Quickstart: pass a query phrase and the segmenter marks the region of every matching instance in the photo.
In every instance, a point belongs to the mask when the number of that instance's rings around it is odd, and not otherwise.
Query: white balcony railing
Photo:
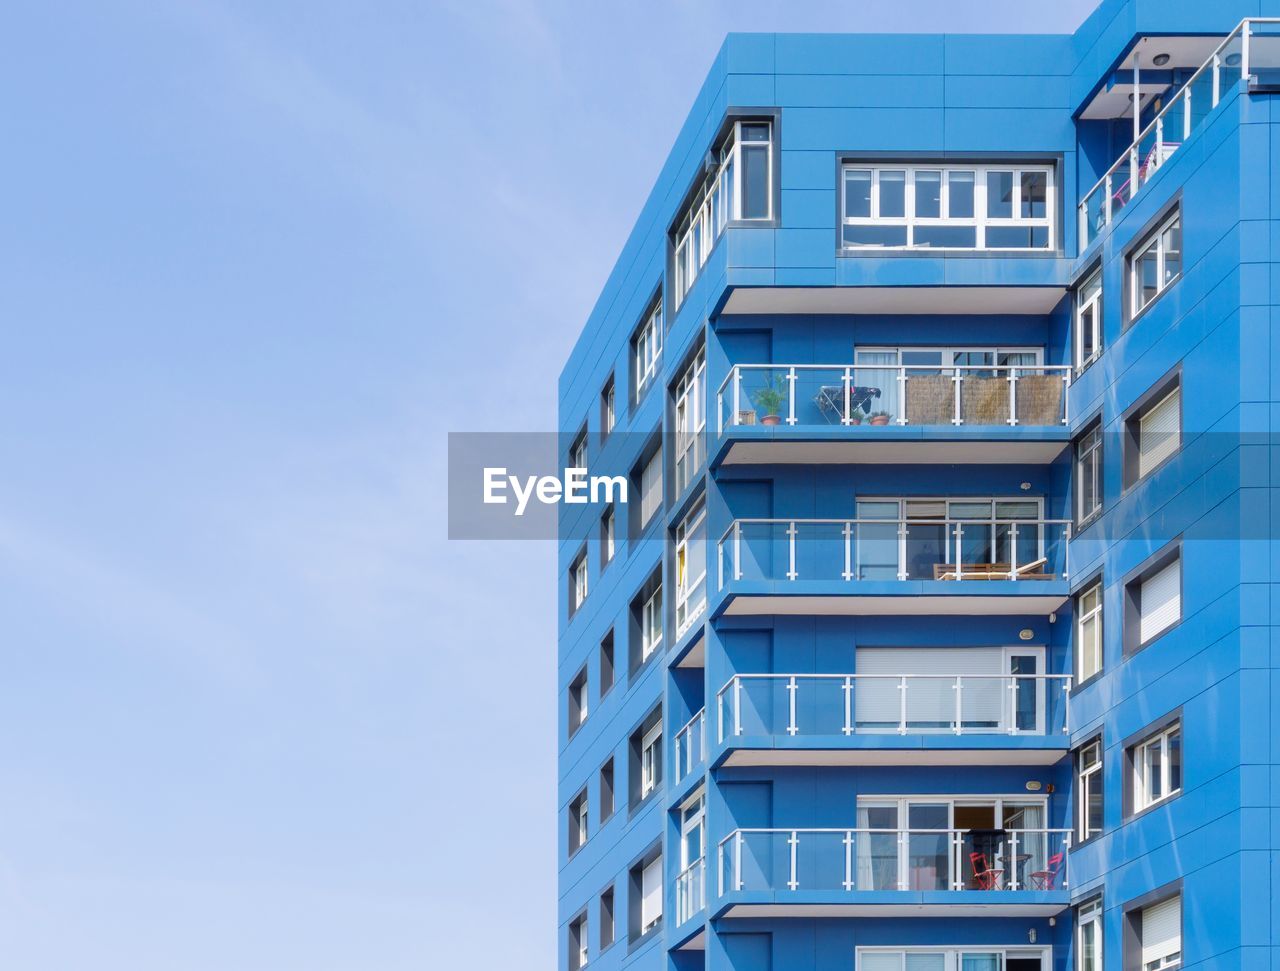
[[[1200,126],[1231,84],[1252,76],[1261,76],[1274,83],[1280,67],[1280,18],[1245,18],[1223,41],[1180,90],[1170,97],[1159,112],[1095,185],[1084,196],[1079,206],[1081,252],[1090,245],[1123,208],[1127,206],[1155,173]]]
[[[1066,860],[1072,834],[1067,829],[1002,829],[980,830],[851,828],[847,829],[735,829],[718,846],[718,894],[737,892],[769,892],[781,895],[836,891],[850,893],[909,891],[1055,891],[1067,888]]]
[[[706,907],[706,867],[704,858],[699,858],[683,870],[676,878],[676,911],[677,925],[683,924]]]
[[[706,761],[706,713],[703,707],[674,736],[674,780],[677,784],[692,774],[695,768]]]
[[[1069,574],[1070,521],[1042,519],[903,519],[736,519],[718,543],[718,588],[734,580],[802,581],[1015,580],[1019,581],[1065,579]]]
[[[719,742],[738,736],[848,736],[864,734],[935,735],[1062,735],[1069,731],[1069,694],[1072,683],[1071,675],[966,675],[780,674],[735,674],[717,693],[717,730]]]
[[[1067,423],[1066,401],[1072,370],[1070,365],[984,366],[802,365],[742,364],[733,366],[717,394],[718,430],[744,425],[784,425],[794,428],[865,425],[957,426],[961,425],[1059,427]]]

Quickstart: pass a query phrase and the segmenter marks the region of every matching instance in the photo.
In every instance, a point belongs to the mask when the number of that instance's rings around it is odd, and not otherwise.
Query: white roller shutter
[[[861,953],[859,963],[859,971],[902,971],[903,965],[903,953],[898,951],[888,952],[865,951]]]
[[[1180,559],[1176,559],[1171,563],[1141,582],[1139,593],[1139,641],[1145,643],[1178,621],[1181,615],[1180,592],[1181,586]]]
[[[863,648],[856,651],[856,672],[860,675],[885,675],[889,677],[856,679],[855,720],[860,725],[889,722],[897,726],[902,715],[898,677],[905,675],[928,675],[932,678],[908,678],[907,701],[907,723],[953,723],[955,716],[954,677],[963,677],[963,721],[1000,721],[1003,701],[1003,651],[998,648],[964,649],[930,648]]]
[[[1140,478],[1151,472],[1163,461],[1178,450],[1180,443],[1180,391],[1176,389],[1160,402],[1146,412],[1139,420],[1139,438],[1138,473]]]
[[[662,488],[661,463],[662,454],[661,450],[653,455],[642,471],[641,482],[641,525],[648,523],[661,506],[663,498]]]
[[[647,865],[642,872],[641,921],[642,928],[649,926],[661,917],[663,904],[662,883],[662,862],[660,857]]]
[[[1176,896],[1143,909],[1141,923],[1142,961],[1144,966],[1153,961],[1158,961],[1181,952],[1181,905],[1180,896]]]

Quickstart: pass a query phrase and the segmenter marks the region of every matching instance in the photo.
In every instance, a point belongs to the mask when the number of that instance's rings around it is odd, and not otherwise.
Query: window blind
[[[1154,470],[1159,464],[1178,450],[1180,443],[1180,391],[1176,389],[1139,419],[1139,439],[1138,473],[1141,478]]]
[[[1176,559],[1155,574],[1142,581],[1139,593],[1139,605],[1140,613],[1139,632],[1140,642],[1145,643],[1178,621],[1181,615],[1180,594],[1181,581],[1180,574],[1180,559]]]
[[[1180,896],[1176,896],[1143,909],[1141,919],[1142,961],[1144,966],[1153,961],[1158,961],[1181,951],[1181,905]]]
[[[644,867],[642,874],[641,914],[641,922],[642,928],[648,927],[662,916],[662,866],[660,857]]]

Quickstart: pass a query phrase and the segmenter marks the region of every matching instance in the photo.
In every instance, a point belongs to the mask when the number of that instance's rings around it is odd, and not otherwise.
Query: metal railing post
[[[852,711],[852,694],[853,686],[851,677],[845,676],[843,685],[844,717],[843,734],[847,736],[853,734]]]
[[[898,414],[897,423],[901,425],[907,424],[906,393],[907,376],[905,367],[900,367],[898,375]]]
[[[851,522],[846,521],[843,527],[844,549],[844,565],[843,580],[848,581],[853,579],[854,575],[852,571],[852,537],[853,527]]]
[[[787,533],[789,540],[789,567],[787,575],[788,580],[794,581],[798,576],[796,569],[796,543],[797,529],[795,521],[790,521],[788,527]]]
[[[789,385],[788,394],[788,414],[787,423],[793,426],[797,423],[795,407],[795,389],[797,378],[795,367],[792,366],[788,368],[787,380]]]
[[[1214,53],[1212,60],[1212,103],[1211,107],[1216,107],[1220,99],[1220,75],[1221,59],[1220,54]]]
[[[734,579],[739,581],[742,577],[741,562],[741,541],[742,527],[740,521],[735,521],[734,526],[733,552],[734,572]]]
[[[796,713],[796,699],[798,688],[797,682],[795,676],[790,676],[787,688],[789,696],[789,717],[787,733],[792,736],[798,735],[798,729]]]
[[[1249,20],[1245,19],[1242,23],[1241,28],[1241,80],[1247,80],[1250,76],[1249,68],[1250,52],[1250,45],[1251,25]]]
[[[958,735],[962,734],[963,718],[962,720],[963,707],[962,703],[963,681],[962,676],[956,676],[953,688],[955,695],[955,707],[954,734]]]
[[[741,690],[742,680],[740,676],[734,675],[734,700],[733,704],[734,724],[734,735],[739,737],[742,733],[741,716]]]
[[[845,862],[845,872],[843,884],[844,888],[847,892],[853,890],[853,851],[854,837],[852,831],[846,831],[844,836]]]
[[[1009,414],[1006,422],[1011,426],[1016,426],[1018,422],[1017,417],[1017,406],[1016,399],[1018,379],[1018,369],[1010,366],[1008,375],[1009,393]]]
[[[956,368],[953,376],[954,392],[954,408],[952,424],[958,426],[962,424],[962,413],[961,400],[962,394],[961,390],[962,374],[960,369]]]
[[[1018,872],[1018,831],[1010,830],[1010,837],[1009,856],[1010,884],[1007,889],[1014,890],[1019,889]]]
[[[900,700],[900,720],[898,729],[899,735],[905,735],[907,731],[907,680],[906,676],[900,676],[899,680]]]
[[[1140,174],[1139,157],[1139,150],[1136,143],[1129,149],[1129,159],[1130,177],[1128,183],[1128,197],[1126,202],[1131,202],[1137,191]],[[1139,110],[1135,104],[1135,113]]]
[[[743,885],[742,872],[742,831],[738,830],[735,834],[734,861],[734,877],[735,889],[740,891]]]
[[[1009,710],[1007,733],[1012,735],[1017,733],[1017,684],[1018,680],[1016,676],[1008,676],[1009,698]]]
[[[733,414],[731,424],[736,426],[740,424],[741,412],[741,367],[734,366],[732,379],[733,383]]]
[[[843,409],[842,424],[848,425],[852,422],[851,409],[851,368],[845,367],[843,373]]]
[[[797,858],[798,836],[796,831],[792,830],[788,841],[790,845],[790,878],[788,882],[788,888],[793,891],[797,890],[799,886],[797,878]]]
[[[1183,139],[1184,143],[1190,137],[1192,124],[1192,89],[1188,86],[1183,89],[1184,98],[1183,115]]]
[[[1010,579],[1015,581],[1019,578],[1017,557],[1018,553],[1018,527],[1016,522],[1010,522]]]

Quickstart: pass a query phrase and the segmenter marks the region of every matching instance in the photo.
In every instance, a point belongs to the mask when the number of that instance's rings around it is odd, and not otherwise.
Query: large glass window
[[[1142,908],[1138,913],[1137,938],[1140,943],[1142,971],[1171,971],[1181,965],[1181,927],[1182,919],[1180,894]]]
[[[1182,779],[1181,737],[1180,724],[1176,723],[1136,745],[1132,751],[1134,811],[1139,811],[1162,801],[1180,792]]]
[[[705,501],[699,500],[696,506],[677,527],[675,541],[676,611],[677,636],[683,633],[702,612],[706,604],[706,516]]]
[[[641,760],[640,795],[642,799],[655,790],[662,778],[662,730],[660,721],[649,729],[643,737],[641,744]]]
[[[679,307],[728,222],[736,220],[769,220],[773,214],[772,188],[774,180],[774,160],[770,121],[743,120],[734,122],[723,142],[714,150],[715,168],[700,187],[688,209],[678,222],[674,236],[673,301]]]
[[[681,494],[702,464],[705,426],[705,348],[700,350],[680,379],[675,390],[676,495]]]
[[[663,636],[662,613],[662,591],[660,585],[644,603],[641,612],[641,642],[642,650],[641,661],[647,660],[657,649],[661,643]]]
[[[643,467],[640,478],[640,528],[645,527],[660,509],[663,501],[662,474],[662,455],[660,450],[652,455]]]
[[[1176,384],[1168,393],[1126,420],[1126,440],[1125,483],[1128,487],[1150,474],[1181,448],[1181,412],[1180,389]]]
[[[1081,683],[1098,674],[1103,668],[1103,616],[1102,585],[1098,581],[1076,596],[1077,682]]]
[[[847,248],[932,248],[953,249],[1050,250],[1054,247],[1056,199],[1053,166],[1043,165],[1012,165],[920,166],[849,163],[843,168],[842,245]]]
[[[1102,343],[1102,278],[1100,269],[1089,276],[1077,290],[1075,297],[1075,357],[1077,370],[1081,370],[1098,358],[1101,351]]]
[[[1175,214],[1140,243],[1129,258],[1129,276],[1131,300],[1131,317],[1136,317],[1140,313],[1180,276],[1182,263],[1180,212]]]
[[[1078,788],[1077,823],[1077,835],[1082,842],[1101,833],[1103,822],[1103,756],[1102,743],[1100,737],[1083,746],[1077,753],[1077,784]]]

